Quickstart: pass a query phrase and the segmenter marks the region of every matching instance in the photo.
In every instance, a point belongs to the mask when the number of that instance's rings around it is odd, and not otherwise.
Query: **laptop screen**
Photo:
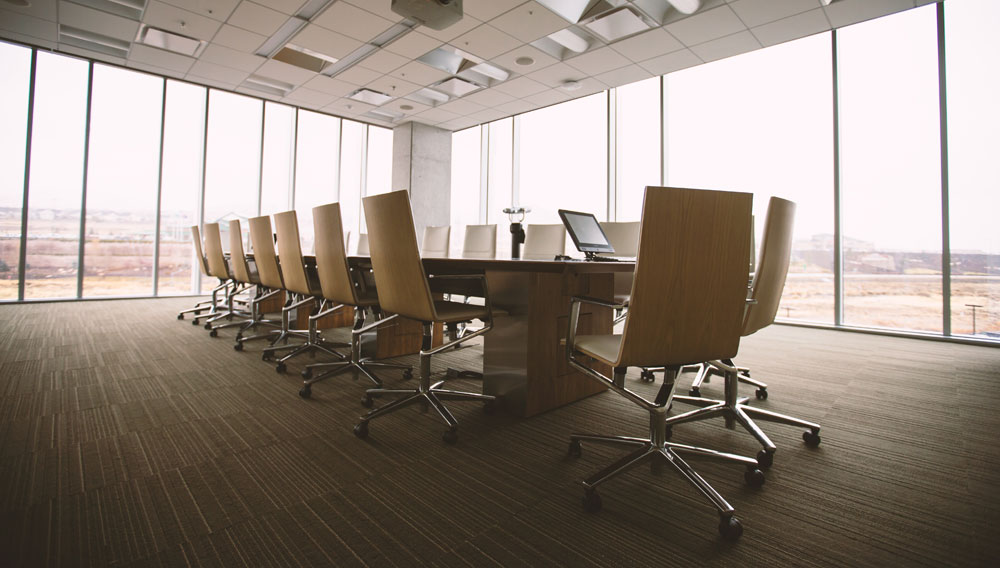
[[[582,252],[589,253],[614,253],[614,249],[610,243],[594,214],[564,210],[559,210],[558,212],[577,249]]]

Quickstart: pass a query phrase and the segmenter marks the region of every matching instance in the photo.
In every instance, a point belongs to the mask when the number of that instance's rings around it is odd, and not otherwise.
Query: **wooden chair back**
[[[384,310],[424,322],[436,320],[433,301],[419,252],[409,199],[407,191],[395,191],[363,198],[364,211],[367,225],[370,256],[380,304]]]
[[[565,253],[565,242],[566,234],[565,225],[561,224],[527,224],[525,242],[521,257],[525,259],[544,260],[552,260],[557,255]]]
[[[606,235],[610,243],[615,250],[614,255],[622,257],[636,257],[638,249],[640,221],[632,221],[630,222],[601,222],[600,224]]]
[[[634,281],[617,366],[666,366],[734,357],[738,350],[747,291],[747,255],[753,194],[743,193],[658,187],[646,187]]]
[[[271,221],[269,216],[265,215],[249,219],[251,243],[253,247],[254,259],[260,281],[262,285],[270,289],[275,290],[284,288],[282,273],[277,261],[274,246]]]
[[[755,270],[751,288],[750,297],[757,301],[747,306],[744,318],[743,335],[749,335],[773,323],[779,306],[788,271],[793,236],[794,216],[796,207],[796,203],[777,197],[772,197],[769,202],[761,244],[760,258]]]
[[[497,224],[487,224],[485,225],[470,225],[466,226],[464,238],[462,256],[466,258],[474,258],[491,259],[496,257],[496,248]]]
[[[221,237],[220,228],[218,223],[205,223],[204,230],[206,259],[210,275],[222,279],[230,279],[229,269],[226,262],[221,241]]]
[[[316,267],[322,291],[323,297],[340,304],[358,305],[356,293],[350,273],[343,233],[340,203],[331,203],[315,207],[312,211],[315,231]]]
[[[198,225],[194,225],[190,227],[191,231],[192,239],[199,267],[203,275],[207,276],[211,276],[205,256],[203,251],[200,231]]]
[[[424,230],[421,248],[421,257],[447,257],[449,252],[450,240],[450,226],[427,226]]]
[[[230,263],[232,272],[235,280],[245,283],[251,283],[251,279],[247,265],[245,254],[243,248],[241,226],[239,220],[230,220],[229,225],[230,255]]]
[[[278,258],[281,266],[285,289],[295,293],[308,295],[312,293],[305,270],[305,266],[300,243],[296,211],[292,210],[274,214],[275,228],[277,235]]]

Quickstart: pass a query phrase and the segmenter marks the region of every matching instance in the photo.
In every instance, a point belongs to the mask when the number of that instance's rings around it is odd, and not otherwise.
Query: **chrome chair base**
[[[689,396],[696,397],[701,395],[700,390],[703,384],[709,382],[713,375],[724,376],[724,373],[706,363],[700,363],[696,365],[685,366],[681,370],[682,373],[688,370],[694,370],[696,375],[690,387]],[[737,368],[739,373],[738,378],[739,382],[749,384],[756,387],[755,395],[758,400],[764,400],[768,398],[767,384],[751,377],[749,368],[745,367],[738,367],[730,360],[724,360],[723,363]]]
[[[306,352],[314,355],[317,351],[326,353],[342,361],[347,358],[334,349],[338,348],[349,347],[349,345],[329,342],[319,336],[316,327],[316,321],[321,314],[317,313],[309,317],[309,330],[298,330],[290,329],[289,316],[291,312],[306,304],[314,301],[314,297],[290,294],[291,300],[282,309],[282,327],[271,344],[262,351],[262,360],[271,361],[279,353],[290,349],[291,351],[277,358],[275,368],[277,372],[282,373],[287,369],[287,361]],[[287,344],[287,340],[292,337],[303,337],[304,343]],[[284,346],[276,344],[280,342],[285,342]]]
[[[391,389],[377,388],[367,390],[362,402],[368,408],[374,404],[373,398],[387,395],[401,397],[383,406],[372,410],[362,417],[354,429],[355,436],[366,439],[370,421],[419,402],[426,407],[431,406],[448,426],[442,437],[443,441],[450,444],[457,442],[458,422],[442,401],[449,400],[471,400],[484,402],[484,411],[492,413],[495,397],[491,395],[443,389],[444,381],[430,382],[430,363],[432,355],[453,347],[457,343],[469,340],[492,329],[492,322],[488,322],[484,327],[465,336],[431,349],[431,324],[423,323],[423,348],[420,353],[420,372],[419,383],[416,388],[406,389]],[[379,321],[375,325],[383,324],[394,319],[395,315]]]
[[[674,396],[672,400],[701,407],[694,410],[666,418],[667,436],[668,440],[672,426],[681,423],[721,416],[725,419],[727,428],[734,429],[737,423],[750,433],[764,447],[757,455],[757,460],[763,468],[771,467],[776,446],[754,421],[753,418],[766,421],[807,428],[802,437],[808,446],[817,446],[820,442],[820,425],[807,421],[756,407],[752,407],[747,404],[748,399],[737,397],[739,369],[715,361],[711,365],[721,368],[725,378],[725,400],[717,400],[686,396]]]

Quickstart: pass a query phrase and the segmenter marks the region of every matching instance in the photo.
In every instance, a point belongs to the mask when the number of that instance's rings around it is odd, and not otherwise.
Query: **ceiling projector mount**
[[[420,24],[435,30],[442,30],[462,19],[463,15],[463,0],[391,0],[391,10],[395,13],[420,23]]]

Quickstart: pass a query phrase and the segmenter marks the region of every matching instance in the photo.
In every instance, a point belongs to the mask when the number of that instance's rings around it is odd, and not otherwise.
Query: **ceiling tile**
[[[500,92],[493,88],[478,91],[465,96],[463,99],[483,106],[492,108],[516,99],[508,94]]]
[[[441,122],[458,118],[458,115],[441,109],[442,108],[432,108],[412,116],[413,120],[428,121],[434,123]]]
[[[361,46],[361,42],[346,36],[329,30],[314,24],[308,24],[292,39],[291,43],[323,54],[338,59],[342,58]]]
[[[464,0],[463,5],[463,11],[481,21],[487,21],[500,15],[524,3],[526,0]]]
[[[269,60],[256,70],[255,74],[274,79],[294,85],[300,85],[314,77],[316,74],[307,70],[275,60]]]
[[[524,45],[505,53],[492,59],[491,62],[503,68],[519,74],[524,74],[538,70],[558,62],[555,58],[530,45]],[[516,63],[516,60],[522,57],[528,57],[534,60],[532,64],[525,66]]]
[[[525,99],[540,107],[547,106],[569,100],[571,97],[561,90],[553,89],[549,89],[547,90],[530,96]]]
[[[813,10],[754,28],[751,31],[764,47],[778,44],[829,30],[830,25],[822,9],[817,8]]]
[[[610,87],[615,87],[625,85],[646,79],[653,76],[650,72],[635,64],[597,75],[595,78]]]
[[[268,60],[266,58],[234,50],[220,45],[210,44],[206,48],[202,54],[200,60],[228,67],[233,69],[237,69],[251,73]]]
[[[492,88],[496,90],[515,97],[522,98],[545,90],[549,88],[548,86],[538,82],[528,77],[519,77],[502,83]]]
[[[387,45],[384,49],[396,54],[412,59],[416,59],[441,45],[441,41],[426,35],[417,31],[411,31],[398,39]]]
[[[634,62],[644,61],[648,59],[682,49],[684,46],[664,29],[657,28],[612,44],[609,47]]]
[[[351,99],[345,98],[341,98],[324,107],[323,110],[331,113],[352,116],[357,116],[378,107],[364,103]]]
[[[700,44],[691,48],[694,53],[705,62],[713,61],[759,49],[761,45],[750,31],[743,31],[735,34]]]
[[[336,2],[314,19],[313,23],[363,42],[373,38],[393,25],[393,22],[345,2]]]
[[[393,97],[402,97],[422,88],[423,85],[413,83],[394,77],[384,76],[365,85],[365,87],[373,90],[387,94]]]
[[[127,63],[126,59],[117,57],[110,56],[106,54],[80,48],[70,45],[62,45],[59,51],[66,53],[98,61],[120,65],[124,65]]]
[[[57,0],[35,0],[30,2],[30,6],[19,6],[8,3],[3,4],[4,10],[0,10],[0,12],[8,12],[22,16],[26,16],[53,22],[57,22]],[[3,24],[5,18],[10,16],[7,14],[2,14],[3,18],[0,18],[0,24]]]
[[[913,7],[913,0],[840,0],[823,8],[827,15],[831,24],[835,27],[841,27],[879,17],[894,12],[908,9]]]
[[[133,69],[171,78],[184,79],[184,73],[154,65],[152,65],[136,61],[130,60],[125,64],[127,68]]]
[[[450,76],[450,74],[417,61],[412,61],[390,73],[391,76],[399,78],[422,85],[428,85],[444,79]]]
[[[226,21],[239,3],[241,0],[162,0],[163,2],[212,19],[222,22]]]
[[[28,43],[35,43],[33,38],[38,38],[50,41],[57,41],[58,37],[58,27],[56,23],[51,21],[45,20],[22,14],[0,10],[0,29],[4,30],[12,33],[5,33],[4,37],[11,37],[15,34],[25,36],[29,38]]]
[[[686,14],[675,9],[669,9],[664,16],[662,24],[665,25],[690,17],[695,14]],[[724,5],[729,1],[736,1],[734,0],[702,0],[700,9],[696,13],[704,12]]]
[[[434,30],[425,26],[418,26],[420,32],[441,42],[448,42],[457,37],[469,31],[483,22],[467,14],[460,21],[442,30]]]
[[[142,20],[147,25],[197,39],[208,41],[212,39],[221,26],[220,22],[193,12],[153,0],[148,3]]]
[[[416,114],[432,108],[430,106],[404,98],[399,98],[386,103],[379,108],[401,113],[408,115]],[[411,107],[406,109],[400,108],[404,106]]]
[[[255,3],[244,0],[235,10],[227,22],[231,25],[270,37],[288,19],[288,15]]]
[[[386,19],[394,23],[401,21],[404,17],[390,10],[391,2],[387,2],[368,0],[340,0],[338,1],[346,2],[360,8]]]
[[[317,75],[302,85],[303,87],[341,97],[345,96],[357,89],[357,86],[337,79],[328,77],[321,75]]]
[[[477,119],[469,117],[461,117],[452,120],[440,123],[436,126],[443,128],[445,128],[451,131],[457,131],[466,129],[481,124]]]
[[[190,68],[187,74],[189,76],[211,79],[235,86],[239,84],[250,75],[250,71],[244,71],[220,65],[203,60],[199,60]]]
[[[639,63],[639,65],[654,75],[664,75],[682,69],[698,65],[702,63],[701,59],[688,49],[684,49],[665,55],[661,56]]]
[[[520,114],[532,110],[536,108],[535,104],[526,100],[515,100],[496,107],[497,109],[507,114]]]
[[[133,44],[129,54],[129,60],[172,70],[178,72],[185,73],[189,70],[196,60],[193,58],[154,48],[140,44]]]
[[[385,74],[389,73],[411,61],[407,58],[390,52],[383,49],[380,49],[375,52],[364,59],[357,64],[370,69]]]
[[[297,13],[301,7],[305,4],[305,0],[266,0],[267,6],[273,9],[288,15],[293,15]]]
[[[820,7],[816,0],[735,0],[729,4],[733,10],[748,27],[754,27],[781,19]]]
[[[517,39],[486,24],[483,24],[467,33],[460,36],[451,41],[450,44],[462,50],[487,60],[492,59],[497,56],[521,45]]]
[[[463,98],[440,105],[435,108],[439,108],[460,116],[465,116],[479,112],[485,109],[482,105],[471,102]]]
[[[564,62],[570,66],[592,76],[628,65],[632,62],[627,58],[609,47],[603,47],[589,51]]]
[[[336,79],[357,85],[363,85],[377,79],[384,74],[356,65],[336,75]]]
[[[581,71],[564,63],[558,63],[528,75],[527,76],[550,87],[554,88],[569,80],[582,80],[586,75]]]
[[[490,21],[490,25],[526,43],[534,41],[569,26],[567,21],[535,2],[528,2]]]
[[[60,24],[98,33],[110,37],[130,42],[136,37],[139,25],[136,21],[68,2],[60,2],[59,9],[59,20]]]
[[[267,38],[265,36],[226,24],[225,23],[218,31],[212,41],[213,43],[221,45],[247,53],[254,53]]]
[[[488,109],[467,117],[467,118],[476,120],[480,124],[494,121],[508,116],[501,111],[489,107]]]
[[[665,26],[666,30],[688,47],[732,34],[746,29],[746,27],[729,6],[721,6],[714,9],[700,12],[674,23]]]
[[[308,106],[311,108],[321,108],[331,103],[339,98],[338,96],[302,87],[294,90],[285,97],[284,100]]]

